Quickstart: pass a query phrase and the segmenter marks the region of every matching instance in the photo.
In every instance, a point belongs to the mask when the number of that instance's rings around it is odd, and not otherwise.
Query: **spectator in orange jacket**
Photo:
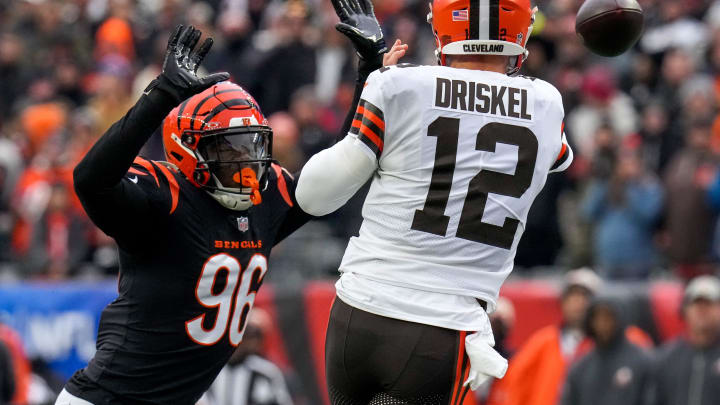
[[[498,381],[492,386],[487,405],[555,405],[559,403],[567,372],[572,365],[591,350],[595,344],[585,335],[584,320],[591,301],[602,285],[602,281],[591,269],[579,269],[567,273],[560,303],[563,320],[560,325],[551,325],[541,329],[531,335],[510,361],[508,370],[504,378]],[[645,332],[633,325],[624,330],[626,338],[631,342],[643,348],[652,347],[652,340]]]
[[[510,361],[509,368],[504,378],[493,385],[488,401],[488,405],[554,405],[558,403],[568,366],[588,350],[589,342],[585,342],[585,335],[583,331],[583,323],[586,312],[592,298],[602,283],[599,277],[590,269],[582,269],[569,272],[565,278],[565,284],[561,297],[562,325],[551,325],[539,330],[532,335]]]

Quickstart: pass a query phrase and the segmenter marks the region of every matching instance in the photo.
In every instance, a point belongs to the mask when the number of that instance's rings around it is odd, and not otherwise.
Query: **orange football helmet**
[[[512,57],[508,70],[508,75],[517,73],[528,54],[526,44],[531,33],[536,9],[531,8],[530,0],[434,0],[430,5],[428,20],[432,27],[437,47],[436,54],[441,65],[446,65],[445,55],[466,55],[471,54],[504,55]]]
[[[217,84],[185,101],[171,111],[163,123],[163,141],[167,160],[178,168],[192,184],[205,189],[227,209],[244,210],[261,201],[260,189],[265,187],[269,168],[272,161],[272,131],[257,104],[250,94],[236,84],[226,81]]]

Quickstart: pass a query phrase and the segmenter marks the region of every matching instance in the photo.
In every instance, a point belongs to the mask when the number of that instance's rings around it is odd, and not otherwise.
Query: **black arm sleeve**
[[[369,75],[374,71],[382,67],[382,54],[376,60],[369,62],[361,60],[359,64],[358,72],[352,104],[345,119],[341,130],[336,139],[336,143],[340,141],[347,135],[350,130],[354,116],[366,82]]]
[[[95,144],[74,170],[74,185],[79,196],[95,193],[116,186],[127,172],[140,150],[175,105],[171,97],[159,90],[155,90],[150,93],[142,96],[124,117],[110,127],[107,131]]]
[[[352,104],[345,119],[342,127],[336,139],[336,143],[342,140],[348,133],[351,127],[354,116],[364,88],[365,83],[369,75],[374,71],[382,66],[382,61],[383,55],[379,55],[374,61],[360,61],[358,69],[358,74]],[[304,212],[299,206],[295,200],[295,186],[293,183],[291,195],[295,204],[288,215],[281,228],[276,239],[276,244],[281,241],[310,220],[312,216]],[[299,179],[300,173],[296,173],[294,179]]]
[[[130,230],[138,223],[152,218],[151,207],[146,195],[140,187],[129,187],[130,182],[122,181],[140,150],[175,104],[172,98],[162,91],[156,89],[141,97],[125,116],[108,129],[76,167],[73,173],[75,190],[87,213],[94,223],[107,234],[116,238],[125,230]]]

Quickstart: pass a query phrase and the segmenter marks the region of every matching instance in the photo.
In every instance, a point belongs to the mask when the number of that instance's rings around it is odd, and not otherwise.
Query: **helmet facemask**
[[[266,187],[269,170],[272,160],[271,154],[272,148],[272,131],[268,126],[257,125],[255,126],[233,127],[207,131],[202,131],[197,142],[195,151],[198,161],[198,165],[195,174],[195,181],[209,192],[212,197],[225,207],[233,210],[241,211],[261,203],[262,199],[260,191]],[[201,131],[186,131],[183,136],[183,140],[189,134],[192,138],[192,133]]]

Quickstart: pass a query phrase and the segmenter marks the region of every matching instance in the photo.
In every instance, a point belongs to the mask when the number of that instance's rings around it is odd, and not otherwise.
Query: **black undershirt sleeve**
[[[312,215],[306,213],[300,208],[295,199],[295,179],[293,184],[289,189],[294,205],[288,213],[280,228],[276,237],[275,244],[279,243],[287,237],[305,224],[310,220],[314,218]],[[340,132],[337,137],[336,142],[340,141],[346,136],[349,131],[367,78],[371,72],[359,72],[354,95],[353,102]],[[300,171],[293,176],[296,180],[300,177]]]
[[[366,82],[369,75],[374,71],[382,67],[382,55],[380,55],[378,59],[372,62],[367,62],[361,61],[358,70],[358,76],[356,80],[355,89],[352,104],[344,121],[341,130],[336,139],[336,143],[340,141],[347,135],[350,130],[356,111],[359,102]]]
[[[107,234],[116,238],[140,221],[152,218],[151,206],[147,196],[141,187],[137,187],[126,181],[122,181],[142,147],[160,125],[165,116],[174,108],[174,101],[161,90],[153,90],[149,94],[143,95],[124,117],[111,126],[95,144],[73,171],[75,190],[87,213],[96,225]]]
[[[360,99],[366,82],[369,75],[378,68],[382,67],[382,54],[379,58],[372,62],[365,62],[361,61],[359,65],[352,105],[350,107],[339,134],[336,138],[336,142],[340,141],[348,134]],[[279,243],[314,217],[306,213],[300,208],[295,199],[295,180],[293,180],[292,185],[289,189],[294,205],[287,215],[280,228],[276,237],[275,244]],[[301,176],[299,172],[293,176],[296,180]]]

